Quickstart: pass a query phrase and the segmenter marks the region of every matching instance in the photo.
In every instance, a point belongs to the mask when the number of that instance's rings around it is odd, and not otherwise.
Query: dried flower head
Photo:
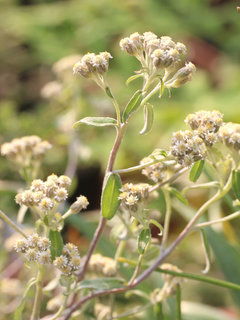
[[[132,211],[137,211],[139,203],[147,199],[149,195],[149,191],[150,185],[145,183],[134,184],[130,183],[127,183],[123,185],[123,186],[120,190],[121,192],[119,196],[119,198],[124,206]]]
[[[93,272],[101,274],[105,276],[111,277],[116,275],[117,271],[117,266],[116,261],[108,257],[105,257],[100,254],[95,254],[91,256],[88,267],[89,271],[93,271]]]
[[[64,275],[69,276],[73,274],[73,273],[81,268],[82,262],[82,261],[79,254],[78,249],[74,244],[69,243],[65,245],[64,244],[62,255],[56,258],[53,263]]]
[[[50,264],[51,262],[51,258],[50,249],[51,243],[49,239],[45,237],[42,237],[37,234],[33,234],[29,236],[28,235],[27,239],[21,239],[16,241],[14,248],[18,253],[23,253],[25,258],[29,261],[36,261],[40,263],[41,264]]]
[[[235,149],[236,150],[240,150],[240,124],[228,122],[229,123],[224,123],[224,125],[220,127],[218,134],[219,137],[221,141],[229,147],[231,147]]]
[[[89,204],[88,200],[85,196],[81,195],[80,196],[76,198],[78,199],[70,206],[71,213],[72,212],[74,214],[79,212],[84,209],[86,209]]]
[[[24,167],[24,166],[28,166],[30,165],[32,161],[41,160],[45,154],[47,150],[51,148],[52,146],[49,142],[45,141],[43,141],[37,136],[27,136],[22,138],[14,139],[8,143],[4,143],[1,147],[1,155],[6,157],[10,160]]]
[[[195,162],[206,157],[207,153],[207,150],[203,140],[197,135],[193,132],[188,130],[184,131],[178,131],[173,133],[173,137],[171,141],[171,153],[177,160],[179,164],[187,166],[190,166]]]

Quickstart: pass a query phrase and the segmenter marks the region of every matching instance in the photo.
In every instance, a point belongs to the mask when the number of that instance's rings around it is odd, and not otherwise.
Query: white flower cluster
[[[87,78],[94,77],[98,77],[103,75],[108,71],[109,63],[109,59],[112,58],[111,54],[107,52],[101,52],[97,55],[93,53],[89,53],[83,56],[80,61],[79,61],[75,64],[74,65],[73,70],[74,74],[80,74],[84,77]]]
[[[32,207],[36,206],[41,212],[47,212],[51,210],[56,206],[63,201],[67,199],[68,195],[68,189],[71,183],[71,179],[68,177],[63,175],[58,177],[57,175],[53,174],[49,176],[45,182],[40,179],[33,180],[30,189],[23,192],[17,194],[15,198],[16,203],[20,205],[25,205],[28,207]]]
[[[119,196],[119,198],[122,202],[122,203],[126,208],[131,210],[133,211],[137,211],[138,207],[138,203],[148,198],[149,194],[150,185],[146,183],[133,184],[131,183],[125,183],[120,190],[121,192]]]
[[[81,266],[81,261],[80,254],[79,254],[77,246],[71,243],[68,243],[64,245],[62,255],[56,258],[53,263],[64,275],[68,276],[72,275],[75,271],[79,270]]]
[[[121,49],[134,56],[140,61],[145,71],[147,70],[148,74],[152,76],[158,76],[161,70],[166,70],[163,79],[165,87],[178,87],[184,84],[191,79],[192,74],[195,72],[196,68],[191,62],[186,63],[185,56],[187,51],[185,45],[179,42],[175,43],[171,38],[167,36],[157,37],[157,35],[151,32],[146,32],[141,35],[136,32],[125,38],[120,41],[120,45]]]
[[[224,124],[219,130],[218,134],[221,141],[229,147],[233,147],[235,150],[239,151],[240,149],[240,124],[236,123],[232,123],[231,122],[227,123],[224,123]]]
[[[108,257],[105,257],[100,254],[96,254],[92,255],[88,265],[88,269],[89,271],[93,271],[94,273],[103,274],[101,275],[112,277],[110,276],[115,276],[117,272],[117,265],[116,261]]]
[[[187,130],[185,131],[178,131],[173,133],[173,137],[171,141],[171,151],[172,155],[176,158],[179,164],[187,166],[190,166],[195,162],[201,159],[204,159],[207,155],[207,149],[205,145],[203,140],[195,133],[191,131]]]
[[[189,124],[191,128],[199,137],[203,139],[203,140],[207,146],[211,146],[217,142],[218,140],[218,136],[217,132],[218,132],[223,123],[223,119],[222,121],[223,115],[218,111],[213,110],[215,111],[200,111],[193,114],[189,114],[185,119],[185,123]]]
[[[45,154],[47,150],[51,148],[52,146],[49,142],[45,141],[42,141],[40,137],[36,136],[25,136],[25,137],[14,139],[10,142],[8,143],[4,143],[1,147],[1,154],[2,156],[6,156],[9,160],[13,161],[21,165],[25,166],[29,165],[32,161],[37,160],[41,160]]]
[[[27,239],[21,239],[16,242],[14,247],[17,253],[18,252],[23,253],[25,258],[29,261],[36,261],[40,263],[41,264],[50,264],[51,262],[51,258],[50,249],[51,243],[49,239],[45,237],[41,237],[37,234],[33,234],[29,236],[28,235]]]

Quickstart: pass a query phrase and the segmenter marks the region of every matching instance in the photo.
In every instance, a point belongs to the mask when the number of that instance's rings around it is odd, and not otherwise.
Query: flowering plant
[[[36,136],[24,137],[2,145],[0,153],[16,164],[27,184],[26,190],[18,193],[15,198],[20,207],[17,224],[0,210],[0,216],[23,237],[15,242],[15,252],[22,254],[28,268],[38,271],[28,282],[21,302],[15,313],[15,319],[21,319],[25,311],[27,297],[32,287],[35,287],[34,302],[30,318],[34,320],[40,319],[41,307],[41,300],[46,292],[54,293],[55,297],[47,303],[49,311],[56,309],[52,305],[57,304],[58,308],[54,313],[46,315],[41,319],[80,319],[85,313],[98,319],[115,319],[124,318],[141,312],[153,306],[157,319],[162,319],[167,311],[165,303],[170,296],[176,296],[176,319],[182,319],[181,304],[181,289],[184,278],[195,279],[238,290],[240,286],[216,279],[184,273],[179,267],[166,263],[166,259],[191,232],[200,232],[206,260],[205,274],[209,271],[210,265],[209,250],[204,227],[234,219],[240,215],[239,210],[218,219],[207,219],[204,215],[211,206],[233,190],[233,207],[238,207],[240,199],[240,124],[223,122],[223,115],[217,111],[200,111],[187,116],[185,122],[189,126],[188,130],[174,132],[169,150],[157,149],[140,161],[139,165],[123,169],[115,169],[114,164],[119,148],[134,115],[143,108],[144,118],[144,125],[139,134],[144,135],[150,133],[154,118],[154,108],[150,101],[155,94],[161,98],[166,88],[170,95],[172,88],[177,88],[190,81],[196,69],[192,63],[186,61],[186,48],[184,44],[175,42],[169,37],[163,35],[160,39],[153,32],[147,32],[142,35],[136,32],[120,41],[121,49],[136,58],[141,63],[141,69],[127,80],[127,84],[139,78],[143,80],[142,87],[133,94],[125,108],[121,108],[108,83],[106,75],[112,55],[107,52],[85,54],[73,67],[74,74],[93,80],[112,102],[116,113],[116,117],[85,117],[74,124],[75,129],[83,124],[101,127],[114,127],[116,131],[116,138],[110,154],[103,182],[99,223],[89,248],[85,256],[81,257],[77,246],[71,243],[64,244],[61,234],[65,220],[70,216],[78,213],[87,208],[89,203],[86,197],[81,195],[65,210],[64,204],[67,198],[71,180],[68,176],[51,174],[45,181],[38,179],[38,170],[45,153],[52,145]],[[196,210],[183,229],[173,242],[169,244],[169,231],[174,199],[181,201],[184,206],[189,205],[185,194],[192,189],[216,190],[214,194]],[[114,259],[94,252],[98,242],[108,221],[112,228],[113,239],[117,247]],[[120,313],[115,296],[123,293],[137,295],[146,301],[141,307],[127,309]],[[163,284],[160,288],[154,287],[149,295],[135,288],[155,271],[162,273]],[[123,184],[121,175],[141,170],[148,182],[133,183],[129,181]],[[35,230],[29,234],[20,226],[29,207],[35,224]],[[179,177],[189,173],[190,182],[180,191],[172,185]],[[161,204],[160,214],[164,217],[163,221],[152,209],[151,205],[155,203],[157,198]],[[134,270],[130,276],[121,271],[121,265],[133,266]],[[152,237],[151,228],[153,224],[159,231],[158,239]],[[197,182],[204,171],[209,181]],[[49,270],[47,278],[43,270]]]

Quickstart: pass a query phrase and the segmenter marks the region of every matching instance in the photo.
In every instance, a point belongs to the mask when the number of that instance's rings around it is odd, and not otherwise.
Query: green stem
[[[31,318],[31,320],[37,320],[39,319],[40,307],[41,295],[42,287],[41,280],[42,282],[43,272],[43,266],[40,264],[38,264],[38,272],[36,286],[36,290],[35,295],[33,308]]]
[[[177,320],[182,320],[181,305],[181,288],[179,284],[178,283],[176,290],[176,302]]]
[[[162,239],[161,250],[163,251],[165,249],[167,242],[169,230],[170,221],[171,217],[171,202],[169,192],[166,188],[163,188],[162,190],[164,194],[166,203],[166,211],[164,223],[164,230]]]
[[[23,237],[27,238],[27,235],[12,221],[4,212],[0,210],[0,217],[7,223],[16,231],[22,235]]]
[[[234,290],[240,291],[240,285],[233,283],[214,278],[205,276],[188,273],[182,272],[177,272],[159,268],[158,267],[155,271],[159,273],[161,273],[170,274],[170,275],[188,279],[196,281],[204,282],[210,284]],[[123,257],[120,257],[118,260],[119,262],[126,263],[133,266],[136,266],[137,262]],[[142,265],[142,268],[146,269],[149,267],[146,265]]]
[[[70,285],[69,283],[66,289],[65,296],[63,303],[59,309],[54,316],[48,319],[49,320],[58,320],[60,316],[61,316],[67,305],[68,298],[69,296]]]
[[[200,228],[212,225],[217,223],[221,223],[227,221],[229,221],[236,218],[240,216],[240,211],[238,211],[234,213],[227,216],[226,217],[214,220],[202,223],[196,225],[195,228]]]

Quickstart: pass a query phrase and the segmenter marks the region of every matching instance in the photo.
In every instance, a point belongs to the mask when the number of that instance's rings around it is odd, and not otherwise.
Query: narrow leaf
[[[111,98],[113,99],[114,98],[112,93],[109,87],[106,87],[105,90],[106,94]]]
[[[233,170],[232,177],[232,187],[235,195],[238,200],[240,200],[240,171],[236,170]]]
[[[123,282],[125,282],[121,279],[117,278],[94,278],[96,279],[84,280],[79,283],[78,289],[83,289],[102,290],[107,290],[111,289],[124,287]]]
[[[123,122],[126,122],[131,115],[135,112],[136,112],[141,102],[142,98],[142,92],[141,90],[137,90],[129,101],[123,113]]]
[[[179,284],[178,283],[176,290],[176,306],[177,316],[177,320],[182,320],[181,305],[181,288]]]
[[[206,261],[206,266],[204,270],[202,270],[202,273],[205,274],[209,272],[210,268],[210,250],[207,239],[205,231],[202,229],[200,230],[202,243],[203,246],[204,254]]]
[[[200,160],[196,162],[194,162],[196,163],[192,166],[189,177],[190,181],[195,182],[197,181],[201,174],[202,173],[205,161],[204,160]]]
[[[120,176],[117,174],[110,174],[108,178],[103,192],[101,204],[102,208],[102,215],[104,218],[111,219],[115,214],[120,204],[119,196],[120,194],[120,189],[122,185]]]
[[[28,282],[24,291],[23,294],[21,301],[19,305],[15,311],[14,316],[14,320],[20,320],[22,319],[22,315],[23,311],[26,301],[29,291],[33,285],[37,282],[36,278],[31,278]]]
[[[177,197],[180,201],[186,205],[188,204],[188,202],[186,198],[181,194],[183,193],[181,193],[176,189],[172,187],[170,187],[169,190],[173,195]]]
[[[138,249],[140,255],[144,254],[144,253],[151,241],[151,232],[149,228],[145,229],[143,229],[140,234],[138,238]]]
[[[117,123],[116,119],[109,117],[87,117],[85,118],[84,118],[75,123],[73,127],[74,127],[75,130],[80,124],[84,124],[89,125],[100,127],[109,126],[116,126],[117,124]]]
[[[62,254],[63,245],[63,241],[61,235],[61,233],[57,231],[50,230],[49,234],[49,238],[51,242],[51,246],[50,249],[52,258],[54,261],[54,259]]]
[[[134,81],[134,80],[144,76],[144,73],[139,73],[141,74],[137,74],[132,76],[127,79],[126,84],[127,86],[130,82]]]
[[[150,104],[148,103],[144,105],[144,126],[142,130],[138,133],[141,135],[147,134],[152,128],[153,123],[154,119],[154,115],[153,106]]]

